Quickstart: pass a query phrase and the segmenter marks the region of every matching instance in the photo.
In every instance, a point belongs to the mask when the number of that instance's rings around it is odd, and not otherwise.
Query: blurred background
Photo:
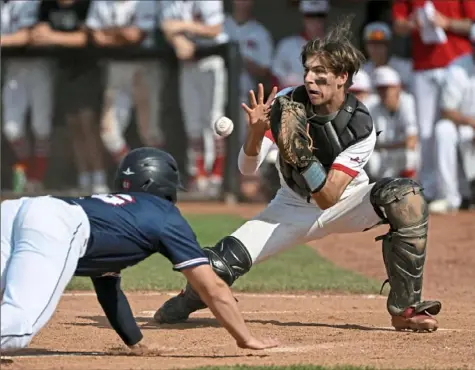
[[[248,92],[262,82],[268,94],[273,85],[281,88],[303,84],[303,71],[299,58],[301,49],[307,40],[324,36],[326,29],[345,15],[352,16],[353,41],[365,54],[367,61],[357,75],[351,90],[368,106],[380,134],[376,150],[366,169],[372,180],[387,176],[404,176],[421,180],[433,212],[444,213],[470,208],[473,204],[473,181],[475,177],[475,85],[473,55],[475,0],[422,1],[320,0],[203,0],[199,1],[109,0],[2,0],[1,5],[1,54],[2,106],[1,185],[3,194],[99,193],[111,191],[116,164],[130,149],[144,145],[164,148],[176,157],[189,190],[181,199],[228,199],[255,202],[271,200],[279,186],[275,164],[275,152],[271,152],[256,176],[242,177],[237,168],[237,155],[245,136],[246,122],[239,103],[247,102]],[[212,123],[223,114],[232,118],[237,130],[225,140],[213,135]]]

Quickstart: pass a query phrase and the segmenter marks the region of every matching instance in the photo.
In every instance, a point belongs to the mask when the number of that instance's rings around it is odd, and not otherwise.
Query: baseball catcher
[[[376,239],[382,241],[382,254],[390,288],[386,306],[395,330],[433,331],[439,327],[435,317],[441,309],[440,301],[422,301],[422,288],[428,229],[428,211],[422,188],[417,182],[406,178],[386,178],[370,184],[364,168],[374,149],[377,136],[368,109],[348,91],[354,75],[359,69],[364,56],[349,41],[349,23],[339,24],[323,39],[309,41],[302,50],[301,58],[305,72],[304,85],[285,89],[276,94],[276,88],[264,103],[263,85],[259,85],[257,100],[254,91],[250,91],[250,106],[243,104],[243,109],[247,112],[249,125],[246,139],[238,158],[239,170],[245,174],[254,174],[266,156],[268,150],[275,143],[278,147],[279,153],[276,165],[281,181],[281,187],[275,197],[265,209],[230,235],[223,238],[213,247],[205,248],[205,252],[218,275],[229,285],[250,270],[253,265],[279,252],[301,243],[319,239],[330,234],[362,232],[382,224],[390,225],[388,232]],[[156,313],[155,318],[159,323],[173,323],[186,320],[192,312],[205,307],[189,284],[182,293],[166,302]]]

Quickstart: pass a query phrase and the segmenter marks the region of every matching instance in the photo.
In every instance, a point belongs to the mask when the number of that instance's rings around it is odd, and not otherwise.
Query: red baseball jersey
[[[443,44],[438,44],[428,45],[423,43],[419,33],[416,29],[412,34],[412,56],[414,64],[414,70],[424,70],[444,67],[457,58],[472,51],[472,45],[467,37],[447,32],[447,42]],[[475,20],[475,0],[432,0],[436,10],[443,15],[452,19],[471,19]],[[395,0],[392,9],[394,20],[401,19],[407,19],[416,9],[424,6],[425,0]]]

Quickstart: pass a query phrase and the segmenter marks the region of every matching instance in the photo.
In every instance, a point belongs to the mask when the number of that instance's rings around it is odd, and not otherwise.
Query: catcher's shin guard
[[[437,320],[431,315],[438,315],[442,304],[438,301],[421,301],[423,277],[423,271],[425,262],[428,227],[428,205],[423,196],[422,189],[415,181],[405,178],[386,178],[378,181],[374,186],[371,193],[371,201],[376,211],[390,226],[390,231],[386,234],[375,239],[383,241],[382,246],[384,263],[387,271],[390,290],[387,302],[387,308],[392,317],[392,324],[398,330],[434,331],[438,326]]]
[[[227,236],[220,240],[213,248],[203,248],[208,257],[211,265],[216,274],[231,287],[235,280],[249,271],[252,265],[252,260],[245,246],[236,238],[232,236]],[[188,283],[183,291],[178,295],[165,302],[157,311],[154,317],[157,322],[170,324],[182,322],[187,320],[190,314],[200,309],[206,308],[206,306],[201,300],[198,294],[194,291],[189,283]]]

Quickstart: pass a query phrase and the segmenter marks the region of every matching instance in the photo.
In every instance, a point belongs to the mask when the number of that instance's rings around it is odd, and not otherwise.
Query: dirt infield
[[[70,292],[64,296],[53,319],[32,342],[31,348],[12,360],[2,362],[2,368],[11,369],[27,368],[42,369],[146,369],[185,368],[207,365],[227,365],[231,364],[270,365],[306,363],[328,365],[342,364],[365,365],[387,368],[400,368],[405,367],[439,369],[456,368],[475,369],[475,293],[472,286],[475,281],[475,213],[462,213],[455,216],[432,216],[424,292],[426,298],[436,298],[442,300],[443,308],[439,316],[441,327],[436,333],[420,334],[396,332],[389,327],[389,319],[385,309],[385,297],[379,296],[324,295],[306,294],[257,295],[247,294],[237,295],[239,304],[250,327],[256,334],[278,337],[284,345],[280,348],[263,352],[251,352],[237,349],[232,339],[220,328],[207,310],[194,315],[188,324],[177,326],[156,326],[151,320],[154,311],[169,295],[155,293],[129,293],[128,297],[145,335],[163,347],[161,357],[110,356],[110,351],[121,346],[120,341],[108,325],[94,295],[90,293],[75,294]],[[336,264],[382,280],[385,276],[379,243],[373,241],[384,229],[378,229],[367,233],[332,236],[315,243],[314,248]],[[232,213],[247,217],[256,213],[263,206],[225,206],[210,204],[184,204],[180,207],[187,213]]]

